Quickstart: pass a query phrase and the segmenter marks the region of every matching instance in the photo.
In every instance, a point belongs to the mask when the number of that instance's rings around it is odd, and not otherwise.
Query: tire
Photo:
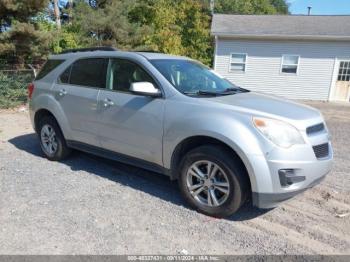
[[[207,215],[217,217],[226,217],[236,212],[246,200],[250,189],[248,176],[244,167],[233,154],[223,147],[210,145],[201,146],[190,151],[183,158],[180,165],[179,185],[181,193],[190,206],[199,211]],[[209,174],[208,169],[211,169],[212,177],[207,179],[199,179],[197,175],[199,174],[198,169],[202,174]],[[191,194],[190,186],[195,189]]]
[[[54,161],[59,161],[65,159],[71,153],[71,149],[67,145],[66,141],[58,124],[54,117],[50,116],[46,116],[39,120],[38,129],[38,135],[40,143],[41,148],[47,159]],[[49,134],[51,134],[51,138],[48,138]],[[50,141],[52,146],[49,146]]]

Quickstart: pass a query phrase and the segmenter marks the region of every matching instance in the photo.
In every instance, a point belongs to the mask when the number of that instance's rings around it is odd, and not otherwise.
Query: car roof
[[[105,57],[121,56],[140,57],[140,56],[145,58],[149,60],[164,59],[184,59],[189,60],[189,58],[183,56],[179,56],[161,53],[151,52],[140,52],[118,51],[85,51],[81,52],[77,51],[78,52],[71,52],[59,54],[51,55],[50,54],[49,59],[70,59],[74,57],[75,59],[78,58],[96,57],[107,56]]]
[[[182,56],[173,55],[169,54],[162,53],[148,52],[136,52],[136,53],[141,55],[145,57],[150,60],[157,59],[189,59],[189,58]]]

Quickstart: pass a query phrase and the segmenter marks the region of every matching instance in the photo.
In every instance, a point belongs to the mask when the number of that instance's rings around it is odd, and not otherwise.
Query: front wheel
[[[188,152],[181,163],[181,172],[179,182],[181,193],[190,205],[201,212],[211,216],[220,217],[225,217],[230,215],[238,210],[245,200],[249,190],[247,176],[244,167],[238,162],[236,157],[228,152],[225,148],[218,146],[202,146]]]

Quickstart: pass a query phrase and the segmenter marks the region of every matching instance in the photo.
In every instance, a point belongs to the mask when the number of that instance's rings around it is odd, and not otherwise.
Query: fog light
[[[284,187],[292,185],[292,184],[304,181],[307,178],[304,176],[297,176],[294,169],[280,169],[278,172],[281,186]]]

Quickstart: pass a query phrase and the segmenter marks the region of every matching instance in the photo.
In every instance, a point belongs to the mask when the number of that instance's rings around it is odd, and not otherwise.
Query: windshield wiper
[[[249,92],[249,90],[238,87],[233,87],[225,89],[222,93],[227,94],[238,93]]]
[[[249,90],[247,89],[245,89],[241,87],[230,87],[232,88],[227,88],[226,91],[230,91],[241,92],[242,93],[249,92]]]
[[[192,95],[215,96],[221,96],[230,95],[236,93],[244,92],[248,92],[249,91],[238,87],[230,87],[232,88],[228,88],[222,91],[217,92],[213,91],[198,90],[196,91],[187,91],[183,92],[183,94],[188,95]]]
[[[192,92],[188,91],[184,91],[183,94],[188,95],[201,95],[212,96],[223,95],[219,92],[215,92],[209,91],[197,90],[199,91]]]
[[[236,87],[230,87],[232,88],[228,88],[223,91],[224,92],[233,92],[240,91],[240,88]]]

